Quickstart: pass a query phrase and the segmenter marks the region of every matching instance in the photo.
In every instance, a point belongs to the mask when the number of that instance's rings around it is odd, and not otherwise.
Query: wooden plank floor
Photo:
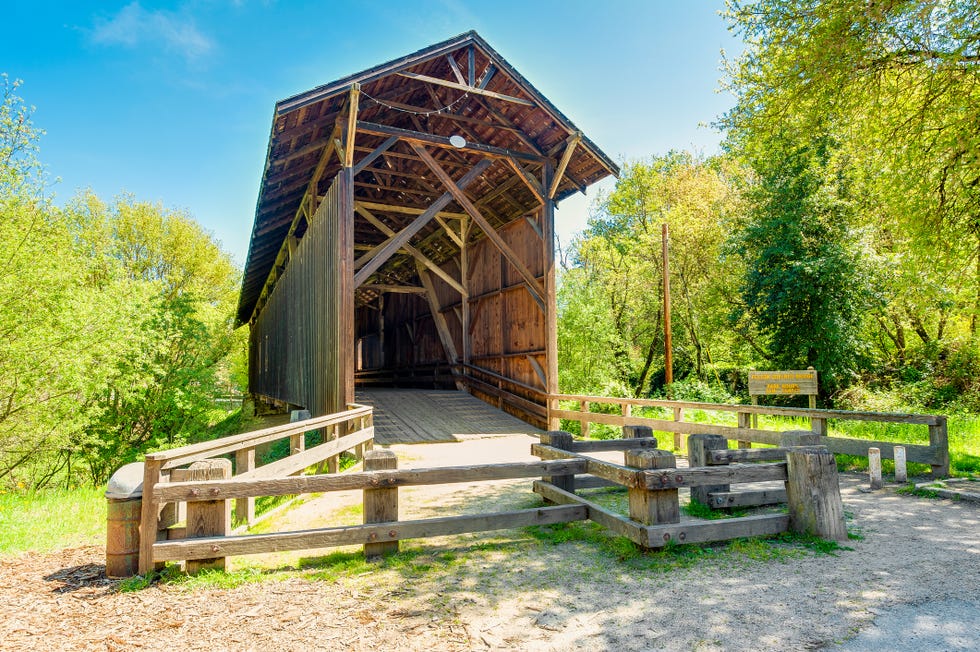
[[[462,391],[401,389],[357,388],[355,402],[374,407],[375,442],[382,444],[460,441],[477,437],[498,436],[523,433],[538,436],[542,431]]]

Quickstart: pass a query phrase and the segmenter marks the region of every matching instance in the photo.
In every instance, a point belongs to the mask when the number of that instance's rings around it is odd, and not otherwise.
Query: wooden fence
[[[147,454],[145,458],[140,526],[139,573],[146,573],[165,560],[154,555],[158,541],[230,531],[230,502],[210,488],[179,499],[162,494],[160,487],[192,483],[217,478],[229,478],[217,481],[258,485],[279,479],[298,480],[295,476],[314,465],[331,473],[338,471],[340,454],[352,450],[359,456],[373,445],[373,413],[371,407],[352,404],[346,411],[164,451]],[[289,438],[289,456],[267,464],[256,466],[256,449]],[[235,506],[238,518],[247,524],[254,521],[254,497],[265,495],[285,495],[258,492],[236,496]],[[322,443],[306,449],[306,433],[320,430]],[[187,503],[187,528],[172,528],[182,518],[182,503]],[[194,503],[214,502],[221,510],[198,510]],[[229,459],[216,459],[234,456],[234,473]]]
[[[549,417],[553,422],[563,418],[581,423],[582,435],[587,437],[592,423],[620,426],[645,425],[656,431],[674,433],[674,450],[682,449],[682,436],[698,434],[717,434],[740,442],[740,446],[747,448],[753,443],[780,445],[781,432],[754,427],[753,421],[758,415],[781,416],[809,419],[813,433],[820,436],[819,444],[827,447],[832,453],[867,457],[869,447],[880,449],[882,458],[894,459],[894,446],[905,446],[907,461],[930,465],[934,477],[949,476],[949,455],[947,419],[941,415],[904,414],[720,404],[646,399],[621,398],[558,394],[550,396]],[[929,446],[828,436],[827,420],[832,420],[914,424],[928,427]],[[685,410],[736,414],[737,426],[685,421]],[[633,415],[633,407],[653,407],[672,411],[673,419],[660,419]],[[594,405],[614,406],[619,415],[590,411]],[[569,409],[561,407],[561,402],[572,402],[576,407]]]

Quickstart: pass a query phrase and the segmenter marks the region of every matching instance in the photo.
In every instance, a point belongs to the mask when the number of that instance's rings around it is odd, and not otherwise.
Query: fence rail
[[[722,404],[665,400],[591,396],[587,395],[553,394],[550,402],[573,402],[578,404],[578,409],[552,408],[548,413],[551,420],[563,419],[580,422],[583,435],[589,435],[589,425],[594,423],[615,426],[648,426],[656,431],[673,433],[675,450],[682,448],[682,435],[719,434],[748,448],[751,443],[780,445],[781,432],[752,427],[754,417],[758,415],[780,416],[810,419],[812,432],[820,436],[819,444],[824,445],[833,453],[867,457],[869,448],[879,448],[882,458],[894,459],[894,446],[905,446],[907,461],[930,465],[934,477],[949,476],[949,455],[947,417],[940,415],[871,412]],[[892,442],[828,436],[827,420],[837,420],[922,425],[928,428],[929,445],[904,444]],[[722,425],[685,420],[685,410],[737,414],[737,426]],[[632,407],[651,407],[672,410],[674,419],[634,416]],[[618,406],[619,415],[591,411],[594,405]]]

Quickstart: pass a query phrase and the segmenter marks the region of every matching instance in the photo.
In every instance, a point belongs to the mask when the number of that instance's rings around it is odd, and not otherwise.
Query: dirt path
[[[102,575],[103,549],[92,547],[0,560],[0,650],[61,649],[395,650],[523,649],[528,650],[825,650],[853,638],[847,649],[860,650],[890,639],[896,644],[879,648],[980,650],[975,633],[980,630],[980,506],[899,495],[890,490],[862,494],[863,478],[844,476],[842,493],[851,524],[865,537],[834,556],[790,549],[773,556],[771,545],[699,552],[693,558],[652,556],[619,560],[614,551],[586,538],[557,543],[514,530],[406,543],[402,562],[363,572],[355,554],[334,556],[329,564],[311,561],[313,553],[241,560],[254,568],[257,563],[309,567],[301,571],[254,572],[274,579],[226,589],[161,585],[123,595]],[[401,513],[409,517],[455,514],[483,509],[530,506],[535,501],[524,480],[488,485],[413,488],[400,492]],[[528,437],[396,448],[403,468],[528,458]],[[282,524],[358,522],[357,495],[319,498],[281,516]]]

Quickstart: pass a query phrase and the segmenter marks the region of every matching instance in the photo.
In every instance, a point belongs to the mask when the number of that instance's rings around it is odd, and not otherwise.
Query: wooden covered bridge
[[[371,388],[420,388],[465,391],[537,427],[549,426],[549,394],[557,393],[554,221],[557,202],[618,171],[616,165],[474,31],[277,103],[238,308],[238,321],[250,326],[250,392],[257,401],[312,410],[313,416],[339,411],[357,398],[376,402],[381,425],[387,408],[397,411],[390,393],[371,394]],[[445,397],[420,410],[441,410]]]

